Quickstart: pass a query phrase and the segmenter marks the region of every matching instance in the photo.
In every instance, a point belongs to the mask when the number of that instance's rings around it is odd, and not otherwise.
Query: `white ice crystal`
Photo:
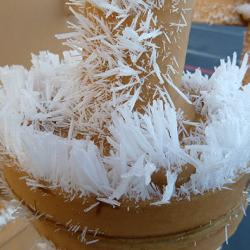
[[[89,3],[103,10],[109,15],[114,13],[120,15],[118,16],[123,16],[128,14],[131,11],[146,11],[151,8],[161,8],[164,4],[165,0],[70,0],[71,4],[80,6],[84,6],[84,4]]]
[[[226,183],[234,181],[240,173],[249,172],[250,150],[250,86],[242,86],[242,81],[247,68],[246,59],[241,67],[236,66],[236,59],[234,55],[233,61],[223,62],[216,70],[213,76],[209,79],[198,72],[185,74],[183,80],[185,88],[197,98],[196,105],[201,108],[201,113],[208,118],[206,124],[196,124],[198,132],[191,137],[204,136],[202,144],[192,143],[201,140],[188,137],[184,139],[187,143],[183,146],[179,139],[179,125],[178,114],[169,104],[159,100],[154,102],[146,108],[144,114],[132,110],[129,104],[124,103],[113,108],[109,129],[109,136],[108,141],[111,146],[110,156],[104,156],[89,138],[75,140],[73,135],[64,137],[54,133],[59,128],[71,128],[72,105],[78,102],[84,95],[77,84],[83,84],[79,81],[69,86],[70,78],[65,77],[66,72],[76,72],[78,67],[77,58],[73,64],[73,59],[60,63],[55,55],[44,53],[38,57],[34,57],[34,67],[29,71],[21,67],[1,68],[1,77],[2,87],[0,93],[1,110],[0,115],[0,134],[1,142],[8,152],[16,157],[21,167],[35,177],[47,180],[69,192],[74,191],[81,191],[83,195],[90,193],[111,199],[119,199],[124,195],[136,198],[149,199],[153,195],[162,196],[151,186],[151,177],[154,172],[165,168],[167,179],[176,179],[170,176],[178,176],[183,165],[188,164],[195,166],[197,172],[191,176],[191,180],[180,189],[181,194],[187,194],[201,192],[211,189],[221,187]],[[177,195],[174,185],[175,180],[170,188],[170,183],[166,186],[164,196],[158,197],[167,203],[173,195]]]
[[[201,164],[196,167],[196,174],[192,176],[191,181],[186,185],[190,185],[191,190],[195,192],[202,192],[212,188],[221,187],[226,183],[232,182],[241,172],[249,172],[250,153],[249,149],[250,135],[249,137],[250,127],[250,97],[249,99],[250,90],[249,85],[243,86],[242,82],[247,69],[247,57],[246,55],[241,67],[236,66],[236,53],[231,61],[229,58],[227,62],[223,61],[210,79],[202,77],[198,71],[193,75],[188,75],[184,76],[184,84],[195,90],[199,89],[199,100],[202,104],[197,103],[197,106],[203,107],[201,112],[207,117],[207,124],[202,129],[204,133],[204,144],[200,145],[190,145],[186,146],[192,156],[200,155],[199,158]]]
[[[87,1],[73,0],[74,5],[89,2],[104,10],[108,18],[113,13],[117,13],[119,22],[111,28],[102,18],[91,14],[87,16],[74,12],[79,24],[70,24],[74,29],[73,33],[61,35],[73,51],[67,52],[63,61],[58,56],[44,51],[32,59],[33,66],[28,70],[18,66],[0,68],[0,140],[5,153],[12,155],[17,161],[18,167],[30,173],[34,178],[46,180],[54,187],[58,186],[66,192],[77,192],[84,196],[90,194],[95,195],[98,201],[117,206],[124,196],[137,199],[157,199],[156,205],[167,203],[174,197],[199,193],[218,188],[235,180],[240,174],[249,172],[250,152],[250,87],[242,83],[247,67],[247,57],[240,68],[236,63],[236,54],[232,60],[222,61],[211,78],[202,75],[200,71],[184,74],[182,89],[176,87],[169,76],[160,70],[156,60],[158,55],[154,39],[161,35],[168,37],[158,26],[153,12],[155,8],[160,8],[163,1],[130,0],[110,1],[91,0]],[[155,90],[159,97],[150,104],[146,105],[143,112],[139,112],[134,108],[149,74],[155,74],[159,82],[167,81],[186,101],[192,100],[197,110],[203,117],[205,121],[186,121],[181,110],[177,111],[166,89],[158,86]],[[196,171],[187,183],[176,189],[176,180],[186,164],[193,165]],[[167,181],[162,191],[152,181],[152,174],[163,170]],[[149,62],[141,66],[139,60],[146,53]],[[124,28],[123,23],[130,16],[133,11],[132,21]],[[184,125],[192,125],[194,131],[189,135]],[[180,29],[186,23],[184,18],[176,29]],[[28,180],[29,185],[37,186]]]

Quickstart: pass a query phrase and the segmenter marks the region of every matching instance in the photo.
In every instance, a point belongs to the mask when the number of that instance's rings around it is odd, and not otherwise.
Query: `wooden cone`
[[[182,76],[184,69],[185,62],[190,30],[192,21],[193,11],[195,0],[189,1],[180,1],[174,5],[174,1],[166,1],[164,7],[155,12],[159,21],[158,25],[162,28],[163,34],[156,39],[156,43],[160,48],[157,62],[162,72],[168,76],[163,85],[161,84],[155,75],[149,78],[142,91],[142,97],[143,101],[140,105],[146,105],[154,100],[154,90],[156,86],[166,89],[169,93],[177,110],[180,108],[184,111],[187,119],[191,120],[195,120],[195,112],[194,107],[186,102],[174,88],[170,86],[171,82],[178,88],[182,90]],[[177,8],[179,11],[175,12]]]
[[[194,106],[188,103],[187,103],[171,85],[175,85],[179,89],[183,88],[181,84],[186,55],[193,12],[193,8],[196,0],[182,1],[166,1],[163,7],[153,11],[158,21],[154,28],[161,28],[162,34],[155,39],[154,42],[159,49],[158,51],[157,63],[163,75],[163,82],[160,81],[156,74],[152,74],[148,77],[143,85],[140,96],[140,100],[136,102],[135,109],[138,111],[143,112],[144,108],[159,96],[155,95],[155,91],[157,87],[165,91],[167,90],[177,110],[180,108],[184,111],[187,119],[194,120],[195,116]],[[106,17],[106,13],[102,10],[89,3],[86,3],[82,13],[89,19],[94,22],[93,14],[106,22],[111,27],[110,29],[114,28],[118,22],[116,14]],[[150,64],[148,55],[143,54],[139,60],[139,64],[145,69]],[[130,26],[132,22],[132,18],[128,18],[123,23],[122,27]],[[125,85],[128,81],[128,77],[121,77]],[[139,74],[141,78],[148,74],[149,72]],[[115,30],[111,33],[114,37],[118,31]],[[128,56],[127,63],[132,65]],[[110,78],[110,81],[114,81],[115,79]],[[144,15],[142,19],[147,18]]]

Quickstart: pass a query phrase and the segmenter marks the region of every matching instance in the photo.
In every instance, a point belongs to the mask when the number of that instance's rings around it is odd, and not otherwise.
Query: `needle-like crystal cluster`
[[[249,172],[250,150],[250,86],[243,86],[242,81],[247,69],[247,57],[240,68],[236,64],[236,55],[233,60],[223,61],[211,78],[203,76],[198,69],[194,74],[188,73],[184,74],[182,89],[176,87],[176,91],[195,105],[201,119],[196,121],[186,121],[181,110],[175,110],[172,100],[163,83],[173,84],[170,71],[175,69],[170,65],[166,65],[166,71],[162,71],[157,63],[158,51],[155,40],[160,34],[171,38],[171,34],[165,34],[157,24],[157,19],[154,15],[154,10],[162,7],[165,1],[134,0],[106,1],[102,0],[74,1],[72,5],[88,4],[97,8],[86,14],[74,12],[78,24],[70,24],[74,32],[59,36],[65,39],[73,51],[65,53],[65,59],[60,61],[58,56],[45,52],[32,58],[33,65],[29,71],[20,66],[4,67],[0,69],[0,80],[2,84],[0,91],[0,140],[5,152],[14,157],[18,166],[38,179],[49,181],[53,187],[59,187],[66,192],[80,192],[82,196],[95,195],[99,201],[115,204],[124,196],[137,199],[158,199],[157,204],[168,203],[172,197],[180,197],[222,187],[226,183],[233,182],[240,174]],[[154,90],[155,100],[145,106],[143,112],[136,111],[135,106],[141,98],[142,87],[146,84],[148,77],[154,73],[160,84]],[[192,165],[196,170],[188,181],[176,189],[177,178],[187,164]],[[161,170],[166,176],[167,182],[162,191],[152,180],[152,175]],[[183,20],[176,24],[170,24],[178,29],[185,25],[185,14]],[[105,20],[98,15],[98,9],[104,10],[107,15]],[[173,0],[173,8],[176,12],[180,0]],[[26,180],[33,187],[40,184]],[[118,21],[112,23],[114,12]],[[142,65],[141,57],[145,58]],[[173,58],[173,64],[178,65]]]

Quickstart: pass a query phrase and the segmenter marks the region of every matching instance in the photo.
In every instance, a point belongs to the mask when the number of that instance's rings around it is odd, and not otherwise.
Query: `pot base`
[[[140,239],[128,239],[110,238],[99,236],[94,237],[90,235],[86,235],[85,242],[80,240],[82,234],[78,233],[71,233],[63,227],[44,219],[36,220],[33,223],[36,228],[41,235],[44,236],[55,244],[59,249],[68,250],[145,250],[192,250],[196,249],[209,250],[214,250],[219,248],[229,237],[233,235],[243,217],[243,212],[241,207],[237,207],[232,214],[228,215],[231,218],[223,218],[228,220],[228,223],[225,227],[224,223],[215,223],[213,226],[196,230],[192,232],[188,232],[184,235],[169,235],[171,236]]]
[[[245,191],[249,181],[249,175],[242,176],[234,184],[228,185],[224,189],[206,193],[202,195],[192,196],[190,200],[173,200],[168,204],[160,206],[152,206],[150,201],[143,201],[136,204],[131,201],[124,200],[119,207],[114,208],[106,204],[101,204],[87,212],[83,211],[97,200],[92,197],[87,197],[83,199],[77,198],[68,201],[61,192],[45,188],[32,189],[26,184],[25,177],[32,178],[28,173],[20,172],[16,167],[5,167],[4,172],[5,178],[15,195],[35,214],[45,215],[38,220],[34,220],[34,224],[40,233],[53,242],[61,249],[74,250],[174,250],[189,250],[193,249],[214,250],[218,248],[234,233],[243,217],[244,209],[247,205],[247,196]],[[92,231],[99,228],[99,231]]]

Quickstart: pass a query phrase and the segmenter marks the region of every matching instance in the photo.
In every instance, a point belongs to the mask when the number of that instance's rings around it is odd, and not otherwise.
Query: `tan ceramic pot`
[[[229,189],[218,190],[214,192],[208,192],[203,195],[192,196],[190,200],[173,200],[168,204],[160,206],[152,206],[153,200],[134,202],[136,201],[123,199],[120,206],[115,208],[109,205],[102,203],[87,212],[88,208],[97,203],[96,197],[75,198],[70,200],[66,198],[66,194],[59,189],[53,190],[46,187],[46,183],[36,189],[31,189],[26,183],[24,176],[31,178],[27,173],[18,171],[15,167],[5,167],[4,174],[7,182],[16,196],[26,204],[28,208],[36,214],[46,215],[35,221],[34,224],[40,232],[55,243],[59,248],[71,250],[83,249],[90,250],[94,249],[105,250],[188,250],[195,249],[210,250],[218,248],[225,240],[227,235],[232,236],[243,216],[243,208],[247,205],[245,190],[248,185],[249,176],[242,176],[235,184],[227,186]],[[173,46],[169,45],[170,51],[175,56],[179,66],[178,73],[172,77],[176,83],[180,85],[180,77],[183,69],[190,26],[186,25],[186,30],[176,35],[177,45]],[[176,23],[180,18],[168,12],[170,8],[168,1],[166,5],[158,14],[159,22],[166,25],[166,29],[172,29],[171,23]],[[170,89],[170,93],[178,107],[182,107],[191,117],[194,113],[192,109]],[[160,67],[173,62],[167,61],[161,56],[158,63]],[[182,2],[192,9],[194,1]],[[149,96],[145,98],[150,103],[150,91],[144,90]],[[191,22],[191,15],[187,15],[188,24]],[[164,40],[158,40],[160,46]],[[80,241],[86,238],[85,244]],[[75,233],[69,232],[69,228]]]
[[[172,200],[170,204],[159,206],[152,206],[153,200],[136,202],[129,200],[123,200],[120,207],[113,208],[112,206],[102,203],[89,211],[85,212],[89,207],[97,202],[95,197],[86,197],[85,199],[75,198],[70,202],[60,190],[53,190],[45,188],[39,188],[32,190],[26,183],[23,177],[28,175],[27,173],[18,171],[15,167],[5,167],[4,174],[7,182],[16,196],[21,200],[35,213],[50,215],[47,217],[42,217],[34,223],[38,230],[49,239],[53,241],[57,246],[63,249],[84,249],[123,250],[127,249],[142,250],[157,250],[194,249],[195,244],[200,249],[208,250],[215,249],[221,245],[226,239],[234,233],[243,216],[243,210],[246,206],[246,195],[245,191],[249,181],[249,176],[243,176],[234,184],[226,186],[229,188],[206,193],[203,195],[194,196],[189,200]],[[98,239],[100,240],[94,244],[86,245],[79,241],[81,234],[85,229],[89,229],[85,237],[90,241]],[[68,231],[69,227],[74,229],[75,233],[73,234]],[[98,235],[94,238],[93,232]]]

